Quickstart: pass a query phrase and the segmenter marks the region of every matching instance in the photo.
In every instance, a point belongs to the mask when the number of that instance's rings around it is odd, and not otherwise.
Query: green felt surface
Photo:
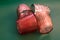
[[[60,40],[60,1],[58,0],[0,0],[0,40]],[[51,12],[51,16],[53,23],[53,27],[54,27],[52,31],[53,32],[51,32],[48,34],[41,35],[41,34],[36,32],[28,34],[22,35],[19,34],[17,30],[16,25],[17,15],[16,10],[19,4],[22,4],[20,3],[24,3],[30,6],[30,5],[34,3],[38,4],[36,3],[47,5],[50,7]]]

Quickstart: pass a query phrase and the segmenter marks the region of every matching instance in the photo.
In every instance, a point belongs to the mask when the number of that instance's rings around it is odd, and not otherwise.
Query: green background
[[[0,0],[0,40],[60,40],[60,1],[58,0]],[[43,34],[43,35],[39,33],[36,32],[23,35],[20,35],[17,30],[16,28],[16,24],[17,16],[16,10],[19,4],[21,4],[24,3],[30,6],[30,5],[34,3],[38,4],[36,3],[47,5],[50,7],[51,12],[51,16],[53,23],[53,27],[54,27],[52,31],[53,32],[51,32],[48,34]]]

